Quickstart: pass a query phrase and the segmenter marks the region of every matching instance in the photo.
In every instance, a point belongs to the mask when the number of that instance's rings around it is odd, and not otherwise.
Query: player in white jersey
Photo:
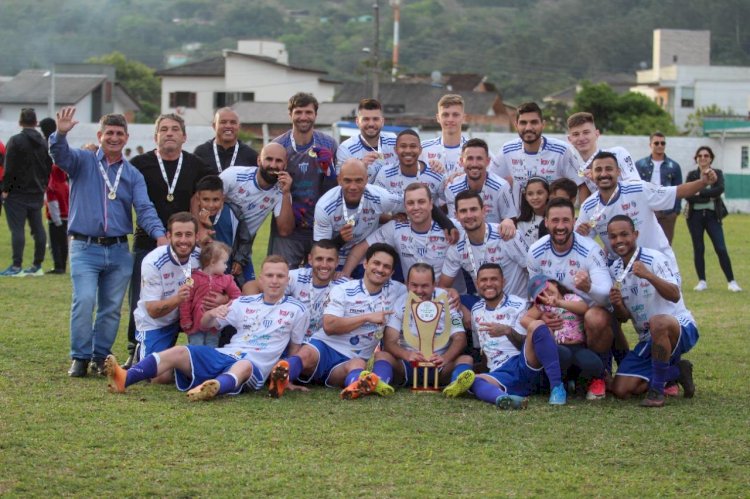
[[[505,239],[511,239],[515,234],[515,225],[512,219],[518,216],[519,212],[517,206],[513,200],[510,184],[506,180],[487,171],[490,160],[487,143],[481,139],[474,138],[466,141],[462,147],[460,163],[465,173],[457,176],[447,184],[444,194],[450,217],[456,217],[455,198],[459,193],[468,190],[473,190],[481,195],[483,202],[485,214],[485,220],[490,223],[500,224],[501,233]]]
[[[136,339],[141,344],[140,359],[151,353],[162,351],[174,345],[179,331],[179,305],[189,297],[192,284],[191,272],[193,268],[199,268],[199,252],[196,248],[197,221],[189,212],[178,212],[169,217],[167,228],[168,245],[158,247],[147,254],[141,265],[141,292],[134,315],[136,326]]]
[[[486,223],[482,200],[479,194],[473,191],[465,191],[456,195],[455,206],[458,219],[465,233],[456,245],[450,247],[447,252],[438,284],[440,288],[449,288],[458,274],[463,268],[475,281],[477,271],[481,265],[488,262],[497,263],[503,268],[503,272],[507,277],[505,284],[505,293],[525,296],[528,277],[525,267],[527,249],[518,235],[507,241],[503,240],[499,225]]]
[[[578,153],[582,161],[578,167],[578,174],[584,179],[584,183],[579,186],[579,194],[578,199],[583,200],[597,190],[596,185],[591,177],[591,165],[594,158],[599,152],[604,151],[610,152],[616,156],[620,171],[620,180],[636,180],[640,178],[634,162],[630,154],[625,148],[618,146],[602,150],[598,146],[599,131],[596,127],[593,115],[587,112],[580,112],[570,115],[567,120],[568,140]]]
[[[716,174],[711,169],[706,175],[695,181],[682,184],[678,186],[659,186],[640,180],[618,181],[620,170],[615,156],[608,152],[600,152],[595,156],[592,166],[592,177],[599,190],[582,203],[576,227],[578,233],[592,237],[600,236],[611,258],[616,258],[607,238],[607,223],[614,215],[621,214],[627,215],[633,220],[640,235],[638,245],[659,251],[667,255],[677,269],[676,257],[656,217],[656,211],[668,209],[674,206],[676,198],[683,198],[691,196],[706,186],[716,181]]]
[[[362,160],[368,168],[368,181],[372,183],[380,169],[396,160],[396,154],[394,150],[396,145],[396,137],[394,133],[382,131],[384,120],[381,103],[375,99],[362,99],[358,106],[356,123],[360,133],[347,139],[340,144],[336,156],[336,170],[340,173],[341,167],[346,160],[353,158]]]
[[[435,171],[443,174],[446,178],[455,172],[461,172],[459,160],[461,153],[461,147],[468,139],[462,135],[462,126],[465,120],[464,103],[463,98],[456,94],[447,94],[440,99],[437,106],[438,110],[436,119],[441,128],[441,133],[439,137],[422,141],[422,151],[420,160],[426,163]]]
[[[347,387],[340,393],[343,399],[357,398],[374,390],[381,395],[391,395],[394,389],[380,380],[377,371],[363,374],[366,364],[380,341],[386,324],[396,302],[406,290],[404,285],[390,279],[397,256],[393,248],[385,244],[375,244],[369,248],[366,256],[364,277],[336,286],[331,290],[323,314],[323,327],[314,333],[310,343],[304,345],[297,354],[278,362],[272,371],[269,392],[272,397],[281,397],[290,383],[304,375],[303,383],[313,380],[321,381],[330,387]]]
[[[397,195],[403,199],[403,194],[406,187],[413,183],[421,183],[427,185],[431,192],[434,199],[439,199],[443,185],[443,175],[434,171],[425,163],[419,160],[421,149],[418,133],[413,130],[407,129],[400,132],[397,137],[396,150],[398,161],[381,168],[372,183]]]
[[[367,184],[367,172],[363,161],[351,159],[342,165],[341,173],[338,177],[339,185],[329,191],[318,200],[315,210],[314,240],[331,239],[340,244],[339,265],[343,266],[351,249],[378,228],[380,216],[398,210],[402,203],[401,198],[379,187]]]
[[[679,274],[673,270],[671,260],[658,251],[637,245],[638,233],[632,219],[624,215],[617,215],[611,219],[608,225],[608,238],[619,259],[609,268],[615,283],[610,293],[610,299],[618,319],[622,321],[631,320],[640,340],[620,365],[612,387],[613,393],[619,398],[628,398],[649,391],[641,405],[645,407],[661,407],[665,404],[664,389],[667,382],[676,380],[682,387],[686,398],[693,397],[695,389],[692,377],[692,363],[680,357],[697,344],[699,334],[693,316],[685,306],[681,295]]]
[[[262,282],[264,292],[258,295],[242,296],[230,304],[220,306],[206,312],[201,321],[202,328],[233,326],[238,330],[227,346],[217,349],[207,346],[176,346],[159,353],[152,354],[126,371],[118,366],[114,356],[109,356],[104,364],[109,380],[109,389],[113,392],[124,392],[126,387],[143,380],[165,376],[174,371],[177,389],[187,391],[189,400],[207,400],[221,394],[239,394],[245,386],[256,390],[262,387],[272,368],[287,347],[290,354],[296,353],[299,349],[308,325],[308,315],[303,303],[283,294],[288,282],[288,265],[282,256],[270,255],[263,261],[259,278]]]
[[[583,184],[583,178],[578,176],[578,162],[572,150],[568,144],[556,139],[543,136],[544,122],[541,109],[535,102],[520,104],[517,110],[516,123],[515,123],[519,138],[506,143],[495,157],[490,168],[491,172],[511,182],[514,202],[520,207],[521,193],[526,184],[528,178],[536,176],[544,178],[549,183],[558,178],[569,178],[579,185]]]

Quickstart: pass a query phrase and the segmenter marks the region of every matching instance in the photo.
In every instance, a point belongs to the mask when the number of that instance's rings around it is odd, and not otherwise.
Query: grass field
[[[685,222],[678,221],[676,248],[686,288],[686,302],[698,320],[702,340],[688,356],[694,363],[697,392],[695,399],[669,399],[666,409],[642,410],[635,401],[571,402],[565,407],[549,407],[543,397],[533,397],[526,412],[503,412],[471,398],[452,400],[400,391],[391,399],[368,398],[344,403],[333,390],[315,389],[310,393],[292,393],[279,400],[266,399],[265,392],[217,400],[211,403],[190,403],[172,386],[135,385],[124,395],[108,395],[104,378],[68,379],[70,277],[0,278],[0,496],[319,496],[592,496],[623,497],[692,495],[747,496],[750,483],[750,390],[747,377],[750,348],[747,337],[750,284],[750,216],[731,215],[725,226],[737,279],[748,290],[738,294],[728,292],[712,249],[707,256],[709,290],[699,294],[691,290],[696,281]],[[0,263],[5,267],[10,259],[9,237],[5,223],[0,221]],[[126,338],[124,321],[114,351],[124,358]],[[258,237],[256,253],[265,253],[265,238]],[[28,241],[26,265],[30,262],[31,249]]]

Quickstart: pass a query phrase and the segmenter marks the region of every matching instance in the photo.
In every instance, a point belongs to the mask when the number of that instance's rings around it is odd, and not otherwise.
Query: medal
[[[216,143],[216,139],[214,139],[213,144],[213,150],[215,161],[217,169],[220,174],[223,170],[218,153],[217,145]],[[239,142],[236,142],[234,148],[233,154],[228,168],[234,166],[237,156],[239,148]]]
[[[311,147],[308,152],[308,156],[312,158],[317,158],[317,154],[313,149],[312,147]]]
[[[192,287],[194,284],[194,279],[193,281],[192,277],[188,277],[185,281],[185,285]]]
[[[356,225],[356,221],[352,218],[352,219],[347,220],[346,225],[352,226]]]
[[[620,290],[622,287],[622,283],[618,281],[615,281],[614,285],[613,283],[613,288],[617,290]]]
[[[168,202],[172,202],[174,199],[174,193],[179,176],[182,168],[183,156],[182,151],[180,154],[177,165],[174,177],[171,184],[169,183],[168,178],[165,167],[159,152],[158,149],[155,152],[162,176],[162,177],[167,185],[168,193],[166,198]]]
[[[114,191],[110,191],[107,196],[109,200],[115,200],[116,198],[116,192]]]
[[[188,256],[187,262],[185,266],[180,263],[179,259],[170,244],[169,251],[171,259],[178,265],[180,270],[183,274],[185,278],[184,283],[190,287],[195,283],[191,276],[192,272],[190,261],[190,256]]]
[[[172,202],[174,199],[174,195],[170,193],[169,193],[166,198],[168,202]]]
[[[109,178],[101,160],[97,164],[97,165],[104,180],[106,187],[108,191],[107,195],[108,199],[112,200],[116,200],[116,193],[120,180],[124,164],[124,160],[120,165],[117,172],[114,184],[110,183]]]
[[[621,275],[617,277],[615,283],[613,283],[613,287],[619,290],[622,288],[625,278],[632,268],[634,263],[636,262],[640,254],[641,250],[638,246],[632,256],[628,264],[624,269]]]
[[[364,207],[364,196],[360,199],[359,204],[355,213],[350,215],[347,209],[346,205],[346,201],[342,191],[342,199],[341,197],[342,204],[342,208],[343,216],[345,220],[345,224],[353,226],[356,225],[356,221],[360,216]]]
[[[476,282],[477,273],[479,266],[486,262],[481,261],[478,267],[474,255],[472,245],[468,237],[468,233],[464,237],[465,247],[468,253],[469,261],[471,268],[471,275],[475,282]],[[482,250],[486,252],[486,247],[489,237],[490,232],[490,228],[488,224],[485,224],[485,232],[483,244],[481,246]]]
[[[599,203],[597,204],[597,208],[594,212],[588,224],[591,228],[595,228],[597,224],[604,216],[604,212],[609,206],[613,204],[619,193],[619,183],[618,183],[609,200],[604,204],[602,204],[601,199],[601,193],[599,196]]]

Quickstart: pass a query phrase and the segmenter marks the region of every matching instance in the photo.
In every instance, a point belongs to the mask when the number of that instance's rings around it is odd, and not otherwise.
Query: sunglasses
[[[662,146],[666,145],[666,142],[664,141],[655,141],[651,144],[658,146]]]

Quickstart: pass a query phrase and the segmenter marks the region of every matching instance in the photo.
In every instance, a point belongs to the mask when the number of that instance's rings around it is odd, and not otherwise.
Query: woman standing
[[[721,198],[724,191],[724,182],[722,170],[714,169],[717,175],[717,182],[706,187],[693,196],[686,199],[688,203],[687,224],[691,236],[694,252],[694,264],[699,281],[693,290],[700,291],[707,289],[704,255],[705,250],[704,241],[704,231],[708,233],[718,257],[721,268],[725,275],[728,282],[728,289],[733,292],[743,291],[734,279],[730,258],[726,246],[721,222],[728,212]],[[711,148],[707,146],[700,146],[696,152],[695,158],[698,168],[690,172],[687,177],[686,182],[699,179],[702,172],[710,169],[715,156]]]

